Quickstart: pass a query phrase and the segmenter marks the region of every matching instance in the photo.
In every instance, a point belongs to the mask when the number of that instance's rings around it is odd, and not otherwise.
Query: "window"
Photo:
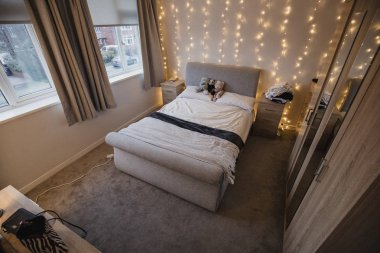
[[[42,52],[35,36],[34,31],[31,25],[21,24],[0,24],[0,87],[2,91],[0,94],[0,108],[6,105],[17,105],[17,103],[35,98],[44,95],[50,94],[55,94],[55,90],[48,72],[46,64],[42,56]]]
[[[95,29],[100,50],[107,72],[109,78],[124,74],[142,67],[141,62],[141,55],[139,39],[138,25],[130,25],[128,26],[96,26]]]

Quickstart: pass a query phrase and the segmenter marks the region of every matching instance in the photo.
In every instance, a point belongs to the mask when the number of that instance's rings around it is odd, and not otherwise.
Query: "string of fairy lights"
[[[191,19],[191,15],[194,11],[193,2],[192,0],[188,0],[190,1],[186,2],[186,11],[187,15],[186,16],[186,28],[187,32],[188,42],[189,43],[186,49],[187,53],[187,61],[191,61],[192,57],[192,50],[194,47],[194,39],[192,35],[191,26],[192,28]]]
[[[300,91],[300,84],[298,79],[304,74],[301,69],[302,69],[302,65],[305,61],[309,54],[312,47],[312,43],[314,42],[317,31],[317,25],[315,22],[315,18],[318,13],[321,4],[321,0],[315,0],[315,4],[308,16],[306,21],[308,25],[308,36],[305,45],[303,49],[295,59],[294,72],[292,79],[293,79],[294,84],[293,86],[296,91]],[[291,120],[287,117],[292,108],[292,102],[286,103],[282,117],[280,121],[280,126],[283,128],[288,129],[290,124],[291,126],[292,124]],[[291,5],[286,5],[284,14],[289,15],[291,11]],[[287,50],[287,46],[285,44],[282,49]],[[281,42],[284,43],[284,41]]]
[[[287,33],[289,22],[289,17],[292,11],[292,1],[290,0],[286,0],[282,13],[283,18],[280,24],[279,29],[281,41],[281,53],[273,63],[272,77],[274,77],[276,81],[276,83],[280,83],[281,77],[277,75],[280,68],[279,63],[280,61],[281,63],[281,58],[286,59],[288,52],[289,48],[288,44]],[[280,120],[280,126],[281,130],[288,129],[290,124],[292,123],[288,115],[291,110],[292,104],[291,106],[291,102],[290,102],[285,105],[282,116]]]
[[[256,45],[254,50],[256,57],[256,63],[255,67],[257,67],[257,64],[263,60],[262,56],[260,55],[261,51],[264,47],[264,43],[265,31],[269,28],[270,24],[269,18],[267,18],[267,14],[271,6],[270,2],[267,0],[262,0],[261,3],[261,8],[257,22],[258,24],[259,30],[255,36],[255,40],[257,41],[257,45]]]
[[[201,41],[201,45],[203,49],[202,56],[202,62],[206,62],[208,58],[208,46],[209,34],[208,27],[210,22],[209,17],[209,7],[211,4],[211,0],[206,0],[206,2],[205,6],[202,7],[202,12],[204,16],[203,31],[203,38]]]
[[[240,65],[239,60],[240,57],[239,56],[240,52],[239,47],[240,49],[240,45],[243,41],[243,40],[241,32],[242,25],[247,22],[246,21],[245,18],[243,14],[245,5],[244,4],[244,0],[240,0],[239,3],[239,11],[236,16],[236,30],[235,34],[234,53],[234,57],[235,65]]]
[[[231,4],[230,0],[226,0],[224,3],[224,7],[221,14],[222,26],[222,38],[220,42],[219,43],[218,53],[219,53],[218,63],[223,63],[223,61],[225,57],[225,52],[224,52],[226,40],[228,36],[228,31],[227,26],[228,24],[227,19],[228,13],[229,15],[230,5]]]
[[[177,6],[176,8],[175,1],[176,0],[172,0],[171,7],[171,9],[172,17],[175,23],[174,30],[173,49],[175,56],[176,64],[176,68],[177,69],[173,70],[173,76],[178,76],[178,74],[180,71],[181,66],[180,51],[179,43],[180,39],[180,29],[179,20],[178,15],[179,17],[179,10]]]
[[[181,73],[182,60],[189,61],[200,61],[205,62],[214,61],[231,64],[231,59],[235,65],[240,65],[241,58],[246,56],[246,51],[242,51],[242,43],[248,44],[246,37],[247,31],[246,27],[248,11],[246,7],[246,0],[235,1],[229,0],[223,0],[223,6],[219,7],[213,6],[212,0],[206,0],[200,1],[188,0],[180,5],[179,1],[171,0],[159,0],[159,6],[160,10],[159,15],[160,40],[164,57],[164,69],[168,68],[167,56],[170,55],[170,65],[173,77]],[[280,39],[272,43],[279,43],[280,52],[270,62],[269,73],[270,79],[278,83],[287,81],[295,84],[294,89],[298,91],[305,76],[305,63],[313,48],[316,36],[319,29],[315,20],[323,0],[316,0],[306,18],[308,33],[307,39],[294,59],[293,72],[291,76],[284,76],[283,68],[291,71],[292,65],[289,61],[289,54],[288,28],[292,15],[296,15],[293,11],[293,0],[284,0],[279,23],[274,24],[270,14],[272,6],[280,7],[277,1],[267,0],[260,0],[260,8],[257,19],[257,25],[253,29],[254,66],[261,68],[268,63],[269,58],[264,61],[263,55],[267,50],[264,45],[268,42],[267,34],[278,32]],[[288,117],[292,109],[292,102],[286,104],[281,121],[282,125],[285,129],[294,124]],[[217,39],[210,39],[210,22],[217,24],[215,17],[220,16],[219,26],[222,31]],[[164,17],[166,24],[175,24],[169,28],[171,41],[165,38],[162,26]],[[209,47],[215,48],[219,52],[215,55]],[[173,43],[169,53],[167,47],[168,43]],[[321,57],[326,58],[328,53],[324,52]],[[338,16],[337,21],[342,17]],[[219,10],[219,14],[214,11]],[[218,29],[216,25],[213,29]],[[168,17],[167,13],[172,14]]]

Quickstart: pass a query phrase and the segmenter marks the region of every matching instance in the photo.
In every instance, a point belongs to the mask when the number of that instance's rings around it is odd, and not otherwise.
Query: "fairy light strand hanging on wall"
[[[319,5],[321,4],[321,0],[316,0],[315,5],[308,16],[306,21],[308,25],[308,37],[306,41],[306,45],[303,47],[303,51],[296,57],[295,61],[294,70],[294,74],[292,78],[294,82],[294,91],[296,96],[300,89],[300,85],[297,79],[303,74],[302,68],[302,64],[309,54],[313,42],[317,31],[317,27],[315,21],[315,17],[319,9]],[[292,124],[291,120],[289,119],[288,115],[292,108],[292,102],[290,102],[285,106],[282,117],[280,121],[280,125],[282,129],[288,129]]]
[[[261,2],[261,6],[259,17],[257,21],[259,29],[259,30],[255,36],[256,44],[254,50],[256,57],[256,63],[254,67],[259,67],[257,66],[263,59],[263,58],[260,53],[263,48],[264,50],[264,42],[265,32],[267,28],[268,28],[270,24],[269,19],[265,18],[271,6],[269,1],[263,0]]]
[[[279,29],[280,35],[281,33],[280,39],[281,37],[280,43],[281,53],[273,63],[273,69],[271,73],[272,77],[274,77],[277,83],[281,82],[282,77],[278,75],[278,72],[280,68],[280,62],[283,63],[282,59],[286,60],[289,48],[287,36],[287,32],[288,28],[290,15],[292,11],[292,1],[290,0],[286,0],[282,13],[283,15],[283,19],[280,24]],[[282,130],[290,128],[289,127],[288,123],[289,125],[290,122],[288,118],[288,111],[289,113],[291,107],[290,102],[285,106],[280,123],[280,127]]]
[[[186,2],[186,12],[187,10],[186,17],[186,28],[187,32],[188,42],[189,43],[186,49],[187,53],[187,61],[191,61],[192,54],[192,50],[194,47],[194,43],[192,34],[191,29],[191,15],[194,11],[193,2],[193,0],[190,0]]]
[[[286,59],[289,48],[287,37],[287,33],[289,22],[289,18],[292,11],[292,1],[290,0],[286,0],[282,13],[283,18],[279,26],[280,40],[280,53],[276,59],[272,63],[272,68],[271,75],[275,80],[277,84],[281,81],[282,77],[278,75],[279,70],[280,68],[280,64],[282,61],[282,59]]]
[[[175,4],[175,0],[172,0],[171,7],[172,16],[175,23],[174,30],[173,50],[175,57],[176,61],[175,66],[176,66],[174,70],[173,71],[173,76],[176,77],[177,77],[179,72],[180,72],[181,62],[179,50],[180,50],[179,43],[179,35],[180,31],[178,15],[179,11]]]
[[[302,71],[302,63],[304,62],[305,58],[307,58],[310,53],[311,47],[313,42],[314,42],[317,31],[317,26],[315,22],[315,18],[318,12],[320,4],[321,4],[321,0],[317,0],[315,1],[315,5],[314,7],[308,16],[306,21],[308,25],[308,37],[305,45],[302,52],[298,56],[296,59],[294,67],[295,69],[293,77],[292,77],[295,82],[298,78],[304,74]],[[299,86],[296,85],[295,89],[299,90]]]
[[[206,5],[202,7],[202,12],[204,16],[203,31],[203,39],[201,40],[201,44],[203,49],[202,56],[202,62],[206,62],[208,58],[208,46],[209,34],[208,27],[210,22],[209,19],[209,11],[211,3],[211,0],[206,0]]]
[[[236,65],[240,65],[239,61],[240,51],[239,49],[240,45],[243,41],[242,35],[241,34],[241,30],[242,26],[246,21],[245,22],[244,9],[244,0],[240,0],[239,3],[239,11],[236,16],[236,28],[235,33],[234,52],[234,60]]]
[[[222,38],[220,42],[219,43],[219,47],[218,51],[219,55],[218,63],[223,63],[225,58],[225,51],[224,51],[226,40],[228,35],[227,22],[227,18],[230,8],[230,0],[226,0],[224,3],[224,7],[222,11],[221,17],[222,21]]]

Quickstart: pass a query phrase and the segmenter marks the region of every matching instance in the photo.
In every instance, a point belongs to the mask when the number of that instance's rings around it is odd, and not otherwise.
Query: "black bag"
[[[66,245],[59,236],[52,228],[44,216],[40,215],[35,215],[25,209],[21,208],[16,211],[8,220],[4,222],[2,228],[7,232],[15,234],[24,246],[34,253],[49,253],[51,252],[64,253],[68,251],[68,249]]]

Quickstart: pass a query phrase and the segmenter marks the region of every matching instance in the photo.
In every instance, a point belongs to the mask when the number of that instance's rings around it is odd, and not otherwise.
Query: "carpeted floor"
[[[250,136],[238,161],[235,185],[229,187],[217,213],[213,213],[187,202],[117,170],[112,163],[96,169],[81,181],[58,190],[54,190],[40,197],[39,202],[42,208],[55,210],[68,220],[83,227],[88,230],[87,240],[103,252],[215,252],[281,252],[282,248],[284,206],[285,196],[285,172],[294,139],[291,133],[275,139],[270,139],[257,136]],[[112,148],[103,144],[28,193],[28,197],[34,200],[36,195],[48,188],[71,180],[86,172],[91,166],[105,161],[106,154],[112,153]]]

